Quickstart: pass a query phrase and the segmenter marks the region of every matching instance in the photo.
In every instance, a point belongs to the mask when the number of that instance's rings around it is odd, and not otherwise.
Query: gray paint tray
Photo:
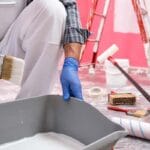
[[[83,102],[77,100],[73,98],[68,102],[64,102],[61,96],[51,95],[46,96],[38,97],[0,104],[0,144],[2,144],[21,139],[21,138],[28,137],[41,132],[51,132],[61,133],[72,137],[78,140],[86,145],[85,150],[107,150],[112,149],[112,145],[120,138],[127,134],[123,128],[116,124],[112,122],[108,119],[96,109],[87,103],[83,101]]]

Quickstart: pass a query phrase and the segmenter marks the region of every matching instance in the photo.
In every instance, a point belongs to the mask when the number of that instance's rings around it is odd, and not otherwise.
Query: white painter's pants
[[[43,95],[50,94],[51,89],[52,90],[56,74],[58,62],[60,57],[63,50],[60,50],[61,44],[60,44],[64,33],[66,18],[66,12],[64,7],[62,3],[57,0],[34,0],[29,6],[25,8],[13,24],[12,24],[4,38],[0,44],[0,49],[3,54],[8,54],[17,57],[25,59],[25,66],[23,78],[22,83],[22,87],[19,94],[18,94],[17,98],[26,98]]]

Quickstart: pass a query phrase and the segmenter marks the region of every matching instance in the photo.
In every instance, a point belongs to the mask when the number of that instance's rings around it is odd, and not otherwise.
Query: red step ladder
[[[144,0],[132,0],[132,4],[136,15],[139,28],[141,37],[143,42],[145,53],[145,54],[147,61],[148,66],[150,69],[150,15],[149,17],[146,5],[146,1]]]
[[[95,16],[100,17],[99,25],[97,30],[96,37],[95,39],[88,39],[86,43],[84,44],[86,45],[83,45],[80,59],[82,62],[82,58],[87,47],[87,43],[90,42],[94,42],[93,48],[92,51],[93,51],[92,54],[92,58],[91,63],[90,61],[88,65],[92,65],[95,69],[96,60],[98,51],[101,38],[104,27],[105,22],[107,15],[108,10],[110,2],[110,0],[106,0],[104,1],[104,5],[103,9],[102,14],[101,14],[97,12],[96,13],[98,5],[100,1],[101,0],[92,0],[92,7],[91,7],[87,23],[87,25],[86,25],[88,30],[92,33],[92,27],[94,23],[94,18]]]

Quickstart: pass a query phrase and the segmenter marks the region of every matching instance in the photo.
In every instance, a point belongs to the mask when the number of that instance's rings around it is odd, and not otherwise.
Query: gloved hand
[[[78,59],[76,59],[72,57],[68,57],[66,58],[65,58],[63,67],[60,78],[63,92],[63,97],[65,101],[69,101],[70,97],[74,97],[79,99],[82,100],[83,100],[82,93],[82,89],[80,81],[78,75],[78,64],[79,64],[77,60]]]

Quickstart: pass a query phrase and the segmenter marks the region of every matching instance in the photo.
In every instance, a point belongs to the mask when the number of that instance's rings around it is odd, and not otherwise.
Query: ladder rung
[[[91,42],[100,42],[97,40],[93,39],[89,39],[86,41]]]
[[[94,15],[102,17],[106,18],[104,17],[107,17],[103,15],[98,13],[94,12]]]

